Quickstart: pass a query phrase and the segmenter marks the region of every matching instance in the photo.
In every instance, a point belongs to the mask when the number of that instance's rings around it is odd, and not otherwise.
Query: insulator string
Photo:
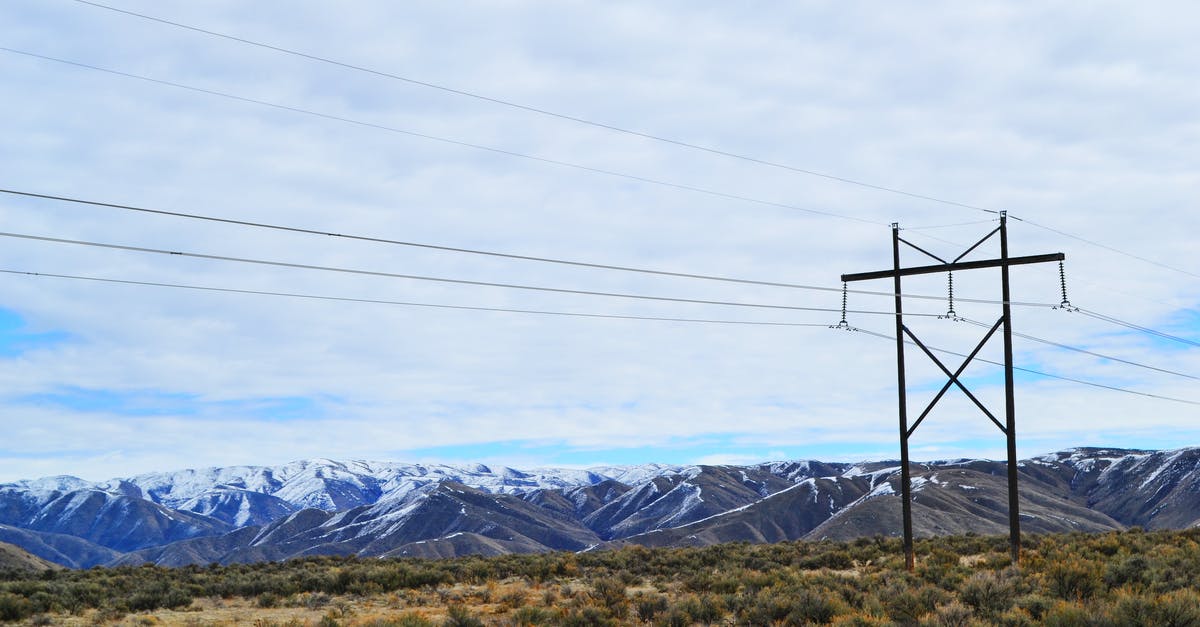
[[[1072,312],[1074,311],[1078,311],[1078,309],[1072,305],[1068,298],[1067,291],[1067,286],[1065,276],[1065,270],[1064,263],[1061,259],[1058,263],[1059,267],[1059,273],[1061,292],[1061,300],[1060,305],[1055,309],[1061,309]]]

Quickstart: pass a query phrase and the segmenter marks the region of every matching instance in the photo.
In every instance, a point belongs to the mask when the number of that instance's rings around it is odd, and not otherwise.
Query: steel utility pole
[[[1015,425],[1015,407],[1009,270],[1010,266],[1060,261],[1066,259],[1063,253],[1016,257],[1008,257],[1007,214],[1000,211],[1000,225],[952,261],[947,261],[903,239],[898,223],[892,223],[893,269],[871,272],[841,275],[844,283],[892,277],[895,296],[895,316],[901,460],[901,482],[904,547],[907,570],[914,570],[911,476],[908,443],[913,433],[952,386],[957,386],[1007,437],[1007,474],[1010,528],[1010,552],[1013,563],[1018,563],[1020,555],[1020,532]],[[996,267],[1001,268],[1002,315],[958,368],[953,373],[934,354],[903,322],[901,277],[916,275]],[[1002,329],[1004,351],[1005,393],[1005,418],[1002,424],[958,378],[997,331]],[[908,419],[905,368],[905,350],[906,336],[947,375],[948,381],[910,427]],[[993,236],[999,234],[1000,258],[977,261],[961,260]],[[935,265],[900,268],[901,243],[941,263]]]

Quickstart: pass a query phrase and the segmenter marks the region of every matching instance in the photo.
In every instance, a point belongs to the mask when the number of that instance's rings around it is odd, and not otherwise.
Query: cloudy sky
[[[890,267],[892,222],[909,242],[953,258],[997,226],[997,211],[1008,211],[1011,255],[1063,252],[1070,301],[1085,310],[1162,332],[1167,338],[1051,306],[1062,300],[1055,263],[1012,270],[1017,332],[1124,361],[1120,362],[1016,337],[1017,366],[1094,385],[1023,372],[1016,379],[1020,455],[1085,445],[1165,448],[1200,444],[1200,323],[1200,205],[1200,41],[1193,34],[1200,13],[1192,3],[1036,2],[803,3],[663,2],[166,2],[111,0],[113,7],[364,68],[357,70],[67,0],[9,0],[0,7],[0,188],[342,234],[599,264],[837,288],[840,274]],[[66,473],[93,479],[182,467],[277,463],[312,457],[484,462],[516,466],[759,461],[778,458],[881,459],[898,455],[894,341],[838,329],[840,293],[614,271],[234,225],[0,193],[0,413],[0,480]],[[914,457],[1003,456],[1004,437],[962,394],[952,391],[913,436]],[[912,330],[932,346],[969,353],[986,329],[929,316],[906,318]],[[884,334],[894,332],[888,296],[849,294],[850,317],[851,326]],[[946,380],[927,358],[909,348],[910,412],[918,414]],[[397,278],[386,273],[759,306],[753,307],[550,292]],[[377,273],[346,273],[13,238],[14,234]],[[964,377],[994,412],[1003,415],[1000,369],[978,362]],[[957,298],[999,299],[998,270],[956,273]],[[788,325],[729,324],[453,309],[394,303]],[[990,326],[1001,315],[996,304],[956,302],[958,315]],[[948,280],[941,274],[906,279],[905,291],[941,297]],[[945,314],[945,300],[910,299],[911,313]],[[752,158],[726,156],[599,126],[606,125]],[[999,256],[994,237],[970,258]],[[183,285],[241,292],[140,285],[113,281]],[[851,286],[890,293],[890,281]],[[931,261],[909,248],[905,265]],[[598,123],[590,125],[504,102]],[[995,340],[981,354],[1000,360]]]

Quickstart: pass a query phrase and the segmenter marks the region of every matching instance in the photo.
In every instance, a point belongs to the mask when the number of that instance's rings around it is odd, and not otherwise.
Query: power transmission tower
[[[894,269],[841,275],[843,283],[892,277],[894,283],[900,443],[904,546],[906,566],[910,572],[914,569],[911,478],[908,441],[916,429],[952,386],[957,386],[1007,437],[1007,474],[1010,528],[1010,554],[1014,565],[1020,560],[1020,529],[1018,500],[1011,306],[1009,272],[1010,266],[1060,261],[1066,259],[1063,253],[1016,257],[1008,257],[1007,212],[1000,212],[999,226],[952,261],[947,261],[903,239],[897,222],[892,224],[893,255]],[[950,371],[934,354],[903,322],[901,277],[907,276],[995,267],[1001,268],[1002,315],[955,372]],[[997,331],[1002,329],[1003,338],[1006,406],[1003,424],[958,378]],[[905,352],[906,336],[950,378],[911,427],[908,420],[905,368]],[[961,261],[995,234],[999,234],[1000,258],[977,261]],[[902,268],[900,264],[901,243],[941,263],[935,265]],[[949,315],[954,315],[952,302]]]

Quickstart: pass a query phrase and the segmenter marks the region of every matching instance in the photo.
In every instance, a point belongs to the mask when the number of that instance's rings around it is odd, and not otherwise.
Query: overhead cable
[[[794,311],[812,311],[840,313],[840,309],[810,307],[711,300],[619,293],[482,281],[418,275],[256,259],[170,250],[5,232],[0,232],[1,237],[146,253],[257,265],[401,279],[544,292],[656,301]],[[854,314],[896,316],[894,312],[850,310]],[[906,314],[911,316],[937,317],[938,314]]]
[[[795,327],[829,327],[828,323],[807,323],[709,319],[588,313],[442,304],[334,296],[206,286],[159,282],[129,280],[4,269],[0,269],[0,273],[8,274],[138,286],[145,286],[213,292],[315,300],[458,310],[528,314],[552,316],[610,319],[738,325]]]
[[[1053,341],[1031,335],[1013,331],[1012,335],[1031,341],[1058,348],[1136,367],[1199,381],[1200,377],[1177,371],[1141,363]],[[963,318],[958,319],[982,328],[989,328],[993,326],[979,321]]]
[[[618,265],[576,261],[545,257],[516,254],[406,241],[370,236],[347,234],[290,226],[149,208],[62,196],[0,188],[0,193],[100,207],[241,226],[401,246],[528,261],[683,278],[816,291],[849,293],[865,295],[895,297],[895,293],[866,290],[851,290],[841,288],[700,274],[649,269]],[[1011,301],[1010,305],[1051,308],[1057,306],[1052,303]],[[999,300],[960,298],[961,302],[988,304],[1004,304]],[[930,300],[942,300],[941,296],[913,294],[902,294],[907,298]]]
[[[546,116],[699,151],[866,188],[947,205],[995,214],[1000,212],[994,210],[959,202],[785,164],[626,128],[468,91],[454,88],[401,75],[248,39],[115,7],[88,0],[75,0],[79,3],[135,17],[293,56],[424,87]]]
[[[1038,376],[1066,381],[1093,387],[1135,395],[1191,405],[1200,406],[1200,401],[1172,397],[1134,390],[1086,380],[1048,373],[1024,367],[1014,366],[1013,369],[1019,371]],[[894,342],[896,338],[890,335],[859,328],[851,327],[851,331],[859,332],[876,337],[889,340]],[[962,353],[930,346],[929,349],[941,353],[965,358],[969,356]],[[1003,363],[986,359],[976,356],[974,360],[1003,367]],[[908,344],[914,344],[909,340],[904,341]]]
[[[1196,278],[1200,278],[1200,273],[1191,271],[1160,262],[1089,239],[1066,232],[1025,218],[1009,215],[1012,219],[1024,222],[1034,227],[1042,229],[1098,248],[1152,265]]]
[[[987,220],[980,220],[947,224],[914,226],[902,226],[900,230],[909,231],[932,230],[947,228],[993,223],[998,219],[989,219]]]
[[[810,170],[611,125],[423,81],[238,37],[85,0],[74,0],[80,3],[283,53],[423,86],[549,116],[741,160],[863,187],[943,204],[995,214],[1000,211],[992,209]],[[0,51],[10,52],[180,88],[291,111],[410,135],[578,169],[747,202],[762,204],[877,225],[887,225],[860,218],[769,201],[765,201],[679,184],[672,183],[498,149],[373,124],[190,86],[9,48],[0,47]],[[1023,218],[1009,214],[1012,219],[1026,222],[1033,226],[1155,266],[1198,278],[1200,274],[1160,262]]]
[[[229,93],[165,80],[6,47],[0,47],[2,51],[147,82],[300,114],[362,127],[513,157],[614,177],[732,200],[792,210],[878,226],[888,226],[883,223],[847,215],[755,198],[651,178],[488,146],[399,128],[237,95]]]
[[[1139,331],[1159,338],[1195,347],[1200,347],[1200,342],[1167,333],[1116,318],[1108,315],[1082,308],[1076,308],[1077,312],[1089,317],[1133,330]]]

